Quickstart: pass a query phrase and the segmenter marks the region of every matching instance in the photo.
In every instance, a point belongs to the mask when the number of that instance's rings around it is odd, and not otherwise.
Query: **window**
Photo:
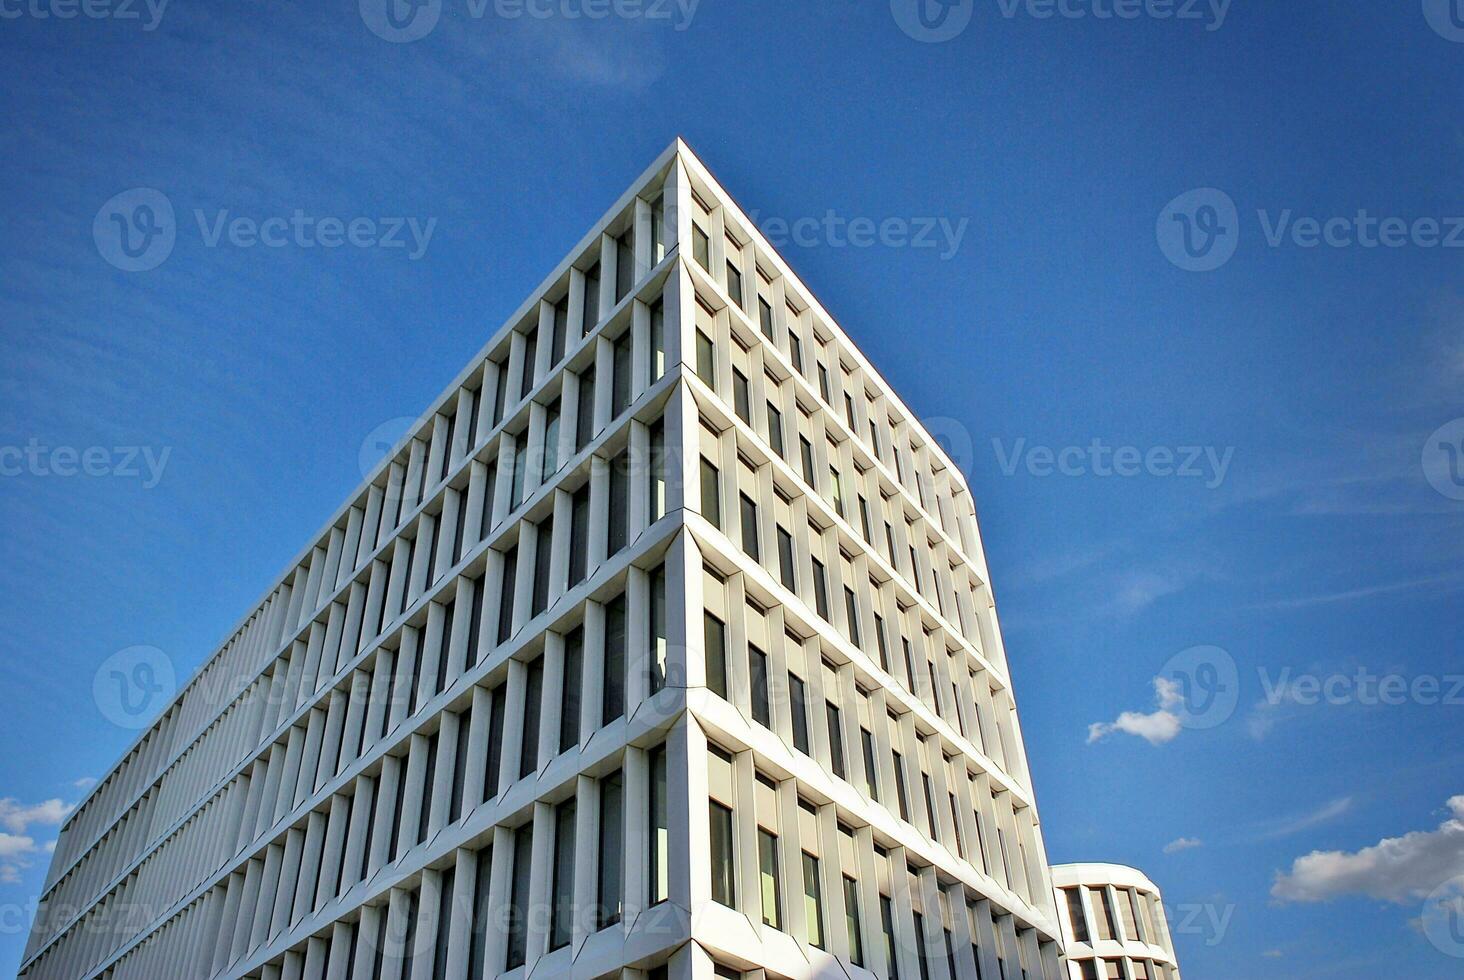
[[[774,340],[773,310],[769,303],[759,295],[758,301],[759,325],[764,335],[770,340]]]
[[[1121,916],[1125,940],[1143,942],[1144,938],[1139,932],[1132,892],[1125,888],[1117,888],[1116,892]]]
[[[569,299],[567,295],[555,305],[553,313],[553,330],[551,342],[551,365],[557,365],[563,358],[566,350],[568,329]]]
[[[768,665],[767,655],[755,647],[749,646],[749,665],[752,685],[751,696],[752,709],[754,720],[765,727],[771,728]]]
[[[664,687],[666,675],[668,649],[666,587],[666,570],[664,564],[655,569],[650,576],[648,653],[649,691],[654,695]]]
[[[706,271],[710,272],[710,243],[709,236],[694,222],[692,231],[693,243],[693,254],[695,261],[703,267]]]
[[[600,267],[597,263],[585,272],[585,291],[583,332],[587,336],[599,322],[600,314]]]
[[[623,593],[605,606],[605,633],[604,674],[602,694],[602,726],[623,716],[625,708],[625,682],[626,600]]]
[[[801,374],[805,373],[802,344],[797,334],[790,330],[789,336],[790,348],[790,355],[794,368]],[[790,320],[796,320],[796,315],[790,309]]]
[[[760,561],[760,551],[758,535],[757,505],[747,494],[740,494],[741,545],[745,553],[755,561]]]
[[[510,640],[513,630],[513,611],[516,570],[518,553],[516,546],[502,555],[502,580],[499,609],[499,618],[497,632],[497,644],[502,645]]]
[[[740,308],[745,308],[742,272],[729,260],[726,265],[727,271],[727,292],[732,301]]]
[[[1088,943],[1090,936],[1083,908],[1080,889],[1066,887],[1063,891],[1074,938],[1077,942]]]
[[[495,427],[502,421],[505,410],[507,406],[508,372],[507,360],[496,364],[495,398],[492,419],[492,423]]]
[[[822,949],[825,945],[823,929],[823,912],[821,892],[820,863],[817,857],[807,852],[803,852],[802,863],[805,905],[805,921],[809,945]]]
[[[666,747],[662,745],[651,750],[649,754],[650,784],[649,812],[650,822],[648,843],[650,860],[649,878],[651,891],[650,897],[651,905],[669,899],[669,841],[667,768]]]
[[[601,929],[620,921],[622,902],[622,863],[625,844],[623,833],[623,776],[618,770],[601,780],[599,806],[600,828],[596,926]]]
[[[759,871],[762,915],[764,924],[776,929],[781,929],[781,889],[778,856],[778,839],[776,835],[764,829],[758,828]]]
[[[734,406],[737,416],[745,423],[751,426],[750,401],[751,394],[749,380],[740,370],[733,368],[733,377]]]
[[[712,881],[712,900],[730,907],[735,904],[735,882],[733,813],[729,808],[715,801],[709,801],[710,840]]]
[[[853,645],[862,648],[862,637],[860,627],[857,599],[853,590],[846,586],[844,590],[848,634],[848,638]]]
[[[629,496],[629,485],[631,462],[628,447],[609,461],[609,504],[606,534],[607,538],[606,556],[614,556],[628,544],[628,524],[630,519]]]
[[[805,438],[800,435],[800,456],[802,468],[802,476],[806,484],[812,488],[816,488],[812,444]]]
[[[471,935],[468,962],[468,976],[473,977],[482,976],[484,969],[487,940],[490,931],[493,914],[489,904],[492,862],[492,851],[491,846],[476,852],[476,880],[472,913]]]
[[[704,518],[718,530],[722,529],[720,498],[719,469],[703,456],[700,463],[700,479],[701,511]]]
[[[543,681],[543,658],[540,657],[527,667],[525,683],[522,748],[519,774],[519,778],[524,778],[535,772],[538,767],[539,734]]]
[[[490,700],[489,737],[488,741],[484,791],[484,799],[488,800],[498,796],[502,758],[504,718],[506,710],[506,684],[500,684],[491,691]]]
[[[552,515],[543,520],[537,527],[534,559],[535,563],[531,610],[531,616],[539,616],[547,607],[549,598],[553,529],[553,520]]]
[[[576,452],[583,450],[590,442],[595,431],[594,418],[594,406],[595,370],[594,365],[589,365],[579,374],[579,387],[577,399],[576,440]]]
[[[658,299],[650,309],[650,322],[651,362],[650,379],[652,383],[664,376],[666,367],[665,314],[664,300]]]
[[[570,549],[568,575],[568,584],[571,588],[583,581],[586,577],[587,571],[589,536],[588,529],[590,514],[590,487],[587,483],[572,495],[570,510]]]
[[[815,557],[812,561],[813,570],[816,611],[820,617],[827,621],[829,620],[829,604],[827,575],[825,565]]]
[[[789,674],[790,704],[794,745],[797,750],[810,755],[810,745],[806,699],[806,687],[804,681],[795,675]]]
[[[532,389],[535,376],[535,362],[537,358],[537,329],[526,334],[523,349],[523,360],[521,366],[520,388],[519,399],[526,398]]]
[[[780,526],[777,530],[779,569],[781,583],[788,590],[796,593],[796,580],[793,547],[793,541],[789,532]]]
[[[843,519],[846,515],[844,505],[844,497],[842,476],[837,468],[830,467],[830,488],[834,508],[837,515]]]
[[[655,420],[648,428],[650,463],[650,493],[651,497],[649,517],[652,523],[665,516],[667,507],[667,473],[669,460],[665,442],[665,421],[664,416]]]
[[[1099,980],[1096,963],[1094,960],[1082,960],[1080,964],[1082,976],[1082,980]]]
[[[526,956],[526,946],[528,927],[528,907],[532,851],[532,823],[520,827],[515,834],[508,929],[507,958],[507,968],[511,970],[524,965]]]
[[[861,738],[864,775],[864,789],[867,796],[875,802],[879,802],[876,758],[873,737],[870,731],[861,727]]]
[[[768,432],[770,445],[780,458],[785,458],[785,450],[782,413],[769,401],[767,405],[768,419]]]
[[[830,754],[833,773],[841,779],[846,778],[846,770],[840,709],[831,702],[826,701],[826,715],[828,730]]]
[[[913,927],[915,935],[915,949],[921,980],[930,980],[930,974],[926,947],[927,943],[925,931],[924,915],[918,911],[913,911]]]
[[[819,387],[822,398],[826,404],[831,403],[830,386],[829,375],[826,366],[820,363],[817,370]]]
[[[662,197],[656,199],[651,210],[652,265],[657,264],[665,258],[665,208],[664,192]]]
[[[851,962],[857,966],[864,966],[862,929],[858,883],[852,878],[846,876],[842,879],[843,887],[846,927]]]
[[[578,626],[565,636],[563,643],[564,655],[564,674],[561,707],[559,751],[563,753],[576,746],[580,738],[580,722],[582,695],[584,629]]]
[[[628,230],[616,240],[616,303],[620,302],[630,293],[635,281],[635,263],[633,243],[633,230]]]
[[[1091,903],[1097,922],[1097,932],[1099,940],[1108,941],[1117,939],[1113,909],[1106,887],[1089,888]]]
[[[696,375],[709,387],[715,389],[715,350],[712,340],[699,330],[696,333]]]
[[[708,612],[704,617],[704,641],[706,657],[706,667],[707,685],[712,692],[725,699],[728,694],[726,655],[726,625]]]
[[[893,751],[894,771],[896,780],[897,798],[900,818],[906,822],[910,822],[908,794],[904,768],[904,760],[901,752]]]
[[[567,945],[571,941],[573,927],[576,805],[574,800],[570,799],[555,808],[555,850],[552,886],[552,899],[549,948],[555,950]]]
[[[886,960],[890,974],[890,980],[899,980],[899,975],[893,917],[893,909],[891,900],[888,896],[880,895],[880,904],[881,922],[885,946]]]
[[[524,499],[528,451],[526,435],[521,435],[513,438],[512,453],[512,465],[509,506],[509,511],[513,512],[520,506]]]
[[[613,343],[612,418],[617,418],[628,409],[632,400],[632,332],[628,330]]]

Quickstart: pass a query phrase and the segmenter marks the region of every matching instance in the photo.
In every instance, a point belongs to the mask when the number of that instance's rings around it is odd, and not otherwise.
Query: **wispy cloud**
[[[1170,855],[1189,850],[1198,849],[1204,846],[1203,841],[1197,838],[1181,837],[1165,845],[1163,849],[1163,854]]]
[[[1354,802],[1352,797],[1344,797],[1333,800],[1310,812],[1260,824],[1260,832],[1253,837],[1253,841],[1267,841],[1285,838],[1336,819],[1350,811]]]
[[[1412,592],[1433,591],[1452,591],[1464,587],[1464,575],[1455,573],[1431,576],[1337,591],[1318,593],[1295,598],[1274,600],[1250,605],[1251,609],[1294,609],[1354,601],[1378,596]]]

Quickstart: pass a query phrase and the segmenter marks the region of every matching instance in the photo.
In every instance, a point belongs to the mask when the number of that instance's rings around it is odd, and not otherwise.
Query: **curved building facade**
[[[1054,866],[1051,870],[1067,956],[1070,980],[1181,980],[1161,895],[1156,885],[1140,871],[1122,865],[1085,863]]]

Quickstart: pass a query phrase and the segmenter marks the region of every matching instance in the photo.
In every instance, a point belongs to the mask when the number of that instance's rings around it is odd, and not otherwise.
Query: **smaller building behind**
[[[1051,868],[1071,980],[1180,980],[1180,974],[1159,888],[1138,870],[1120,865],[1084,863],[1055,866]]]

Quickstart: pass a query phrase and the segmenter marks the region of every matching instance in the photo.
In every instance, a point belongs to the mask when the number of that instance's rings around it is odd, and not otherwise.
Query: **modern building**
[[[21,972],[23,978],[349,978],[355,980],[752,977],[1055,980],[1065,976],[1058,913],[973,501],[956,466],[692,153],[679,140],[650,167],[464,369],[250,611],[160,717],[71,815],[59,840]]]
[[[1161,894],[1156,886],[1144,874],[1132,868],[1109,864],[1071,864],[1052,867],[1051,871],[1059,905],[1070,980],[1181,980]]]

